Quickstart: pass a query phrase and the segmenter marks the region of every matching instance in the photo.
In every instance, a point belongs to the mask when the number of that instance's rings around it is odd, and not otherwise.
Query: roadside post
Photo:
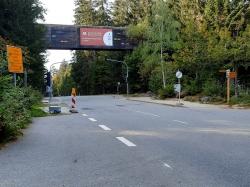
[[[236,72],[231,72],[229,68],[228,70],[226,70],[227,85],[227,104],[231,103],[230,102],[230,93],[231,79],[236,79],[237,75]]]
[[[117,82],[117,94],[119,95],[120,86],[120,82]]]
[[[230,69],[229,69],[227,70],[226,71],[227,85],[227,102],[229,105],[230,99]]]
[[[24,73],[23,66],[22,49],[14,46],[11,46],[7,45],[7,49],[8,65],[8,71],[12,73],[13,73],[14,84],[15,88],[17,84],[17,73]]]
[[[183,75],[181,71],[178,70],[176,73],[176,77],[178,78],[178,84],[175,85],[175,89],[178,93],[178,102],[180,105],[180,101],[181,89],[181,84],[180,79],[181,79]]]

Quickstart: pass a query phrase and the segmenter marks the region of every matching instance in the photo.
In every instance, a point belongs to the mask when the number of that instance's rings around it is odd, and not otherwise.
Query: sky
[[[47,12],[45,16],[45,20],[44,23],[51,24],[61,24],[72,25],[74,21],[74,0],[40,0]],[[68,50],[47,50],[48,57],[47,58],[48,63],[45,64],[48,70],[51,64],[56,62],[60,62],[64,60],[71,60],[72,56],[72,52]],[[54,67],[58,67],[61,65],[58,65]]]

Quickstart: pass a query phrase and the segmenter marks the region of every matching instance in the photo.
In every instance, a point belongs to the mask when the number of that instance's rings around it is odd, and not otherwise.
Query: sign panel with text
[[[21,48],[16,47],[12,46],[7,46],[8,65],[8,68],[9,72],[14,73],[23,73],[23,65],[22,52]]]
[[[80,45],[83,46],[95,46],[108,47],[112,47],[113,45],[113,33],[112,29],[94,28],[80,28]]]

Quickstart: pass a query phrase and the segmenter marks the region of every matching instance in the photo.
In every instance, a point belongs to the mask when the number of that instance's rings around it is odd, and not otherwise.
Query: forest
[[[224,100],[226,92],[226,76],[225,71],[229,69],[237,74],[236,79],[231,79],[231,90],[233,97],[249,97],[250,77],[250,15],[249,0],[129,0],[116,0],[111,3],[106,0],[75,0],[75,24],[77,25],[126,27],[128,36],[139,45],[133,51],[124,52],[120,51],[75,51],[72,65],[63,64],[55,77],[55,89],[58,95],[68,95],[72,86],[77,88],[80,94],[108,94],[117,92],[117,83],[121,82],[121,89],[122,93],[126,92],[125,78],[126,70],[124,66],[120,63],[109,62],[105,59],[112,59],[124,61],[129,65],[129,90],[131,94],[136,93],[144,93],[149,91],[163,98],[175,96],[174,85],[177,81],[174,73],[178,70],[182,71],[183,75],[182,82],[182,97],[187,96],[201,95],[213,97],[216,100]]]

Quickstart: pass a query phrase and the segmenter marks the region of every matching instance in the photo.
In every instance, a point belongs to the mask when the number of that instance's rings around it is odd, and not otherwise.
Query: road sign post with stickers
[[[180,103],[180,99],[181,89],[181,85],[180,80],[182,77],[183,76],[181,71],[178,70],[176,73],[176,77],[178,78],[178,84],[175,85],[175,89],[178,93],[179,95],[178,99],[179,97],[179,105]]]

